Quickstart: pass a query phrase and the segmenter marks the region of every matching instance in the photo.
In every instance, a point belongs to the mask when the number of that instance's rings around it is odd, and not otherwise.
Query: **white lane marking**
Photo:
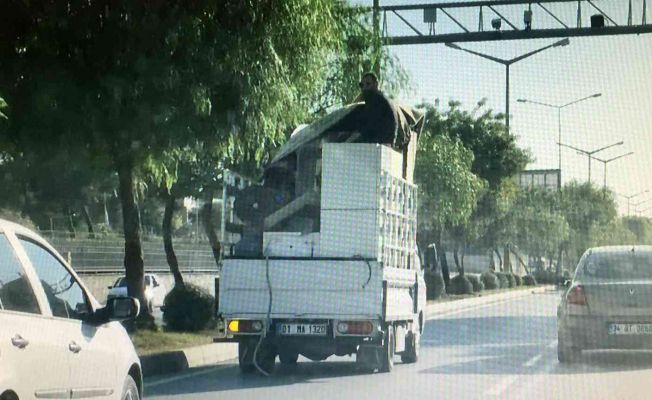
[[[153,381],[145,382],[144,386],[146,389],[166,384],[177,381],[191,378],[209,374],[220,370],[228,367],[228,365],[217,365],[213,368],[211,368],[204,370],[196,371],[161,379]]]
[[[489,303],[476,306],[471,306],[456,310],[446,311],[438,314],[435,310],[427,315],[427,320],[436,319],[443,317],[449,316],[477,310],[494,306],[510,301],[512,299],[508,299],[504,300],[501,300]]]
[[[553,348],[557,347],[557,339],[554,340],[547,345],[548,348]]]
[[[525,367],[531,367],[535,364],[542,358],[542,354],[540,354],[533,357],[522,365]]]
[[[485,395],[490,396],[499,396],[510,386],[519,378],[516,376],[509,376],[502,379],[495,385],[488,389],[485,393]]]

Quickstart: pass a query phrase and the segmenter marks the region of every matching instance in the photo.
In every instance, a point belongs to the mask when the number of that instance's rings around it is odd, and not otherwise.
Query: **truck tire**
[[[386,329],[386,333],[385,338],[383,345],[383,352],[381,360],[380,372],[387,373],[392,371],[394,365],[395,345],[395,337],[394,328],[392,325],[388,325]]]
[[[420,346],[420,336],[418,332],[410,332],[406,335],[405,342],[405,351],[401,355],[401,361],[406,364],[412,363],[416,363],[418,361]]]
[[[282,365],[296,365],[298,360],[298,353],[286,352],[280,352],[279,355],[279,359]]]
[[[242,373],[248,374],[253,372],[255,369],[253,362],[253,356],[256,344],[256,342],[248,340],[241,340],[238,345],[238,357],[239,367]]]
[[[268,374],[270,374],[274,371],[276,356],[275,349],[270,345],[263,342],[258,349],[256,356],[256,360],[258,367]]]

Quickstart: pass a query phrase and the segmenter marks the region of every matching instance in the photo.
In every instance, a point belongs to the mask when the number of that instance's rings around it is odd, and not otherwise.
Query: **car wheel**
[[[580,356],[581,350],[575,347],[573,347],[564,340],[560,338],[558,341],[557,351],[558,355],[558,361],[561,363],[569,363],[576,362]]]
[[[407,364],[411,363],[415,363],[418,361],[420,344],[420,335],[415,332],[409,332],[406,336],[405,351],[401,355],[401,361]]]
[[[395,337],[394,328],[391,324],[387,326],[386,336],[383,347],[383,353],[382,357],[381,362],[380,372],[391,372],[393,368],[394,364],[395,344]]]
[[[138,388],[133,378],[128,375],[125,380],[123,391],[121,399],[124,400],[139,400],[140,399]]]

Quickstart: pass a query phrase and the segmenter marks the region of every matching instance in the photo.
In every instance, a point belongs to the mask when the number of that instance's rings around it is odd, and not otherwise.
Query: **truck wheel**
[[[264,371],[268,374],[270,374],[274,371],[276,355],[274,347],[270,346],[270,345],[263,342],[258,349],[256,356],[256,360],[258,367]],[[255,350],[255,344],[254,347]]]
[[[296,353],[281,352],[280,354],[279,352],[279,359],[282,365],[296,365],[298,360],[298,354]]]
[[[381,362],[380,372],[391,372],[393,368],[394,364],[395,346],[395,337],[394,328],[391,324],[387,326],[386,337],[383,346],[383,352]]]
[[[253,356],[255,348],[256,343],[249,340],[241,340],[238,345],[238,357],[239,367],[242,373],[246,374],[251,373],[256,369],[253,363]]]
[[[420,335],[415,332],[409,332],[406,336],[405,351],[401,355],[401,361],[407,364],[411,363],[415,363],[418,361],[420,346]]]

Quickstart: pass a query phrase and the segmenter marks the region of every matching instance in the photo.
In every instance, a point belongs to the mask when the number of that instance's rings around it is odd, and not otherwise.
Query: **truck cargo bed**
[[[226,259],[220,280],[219,313],[228,318],[234,317],[263,318],[267,315],[270,300],[270,292],[267,282],[268,275],[271,288],[271,317],[287,319],[297,318],[308,319],[331,319],[335,318],[368,319],[411,317],[413,300],[410,293],[416,281],[415,271],[392,268],[384,268],[376,261],[357,259],[272,258],[268,259]],[[383,281],[387,282],[384,290]]]

